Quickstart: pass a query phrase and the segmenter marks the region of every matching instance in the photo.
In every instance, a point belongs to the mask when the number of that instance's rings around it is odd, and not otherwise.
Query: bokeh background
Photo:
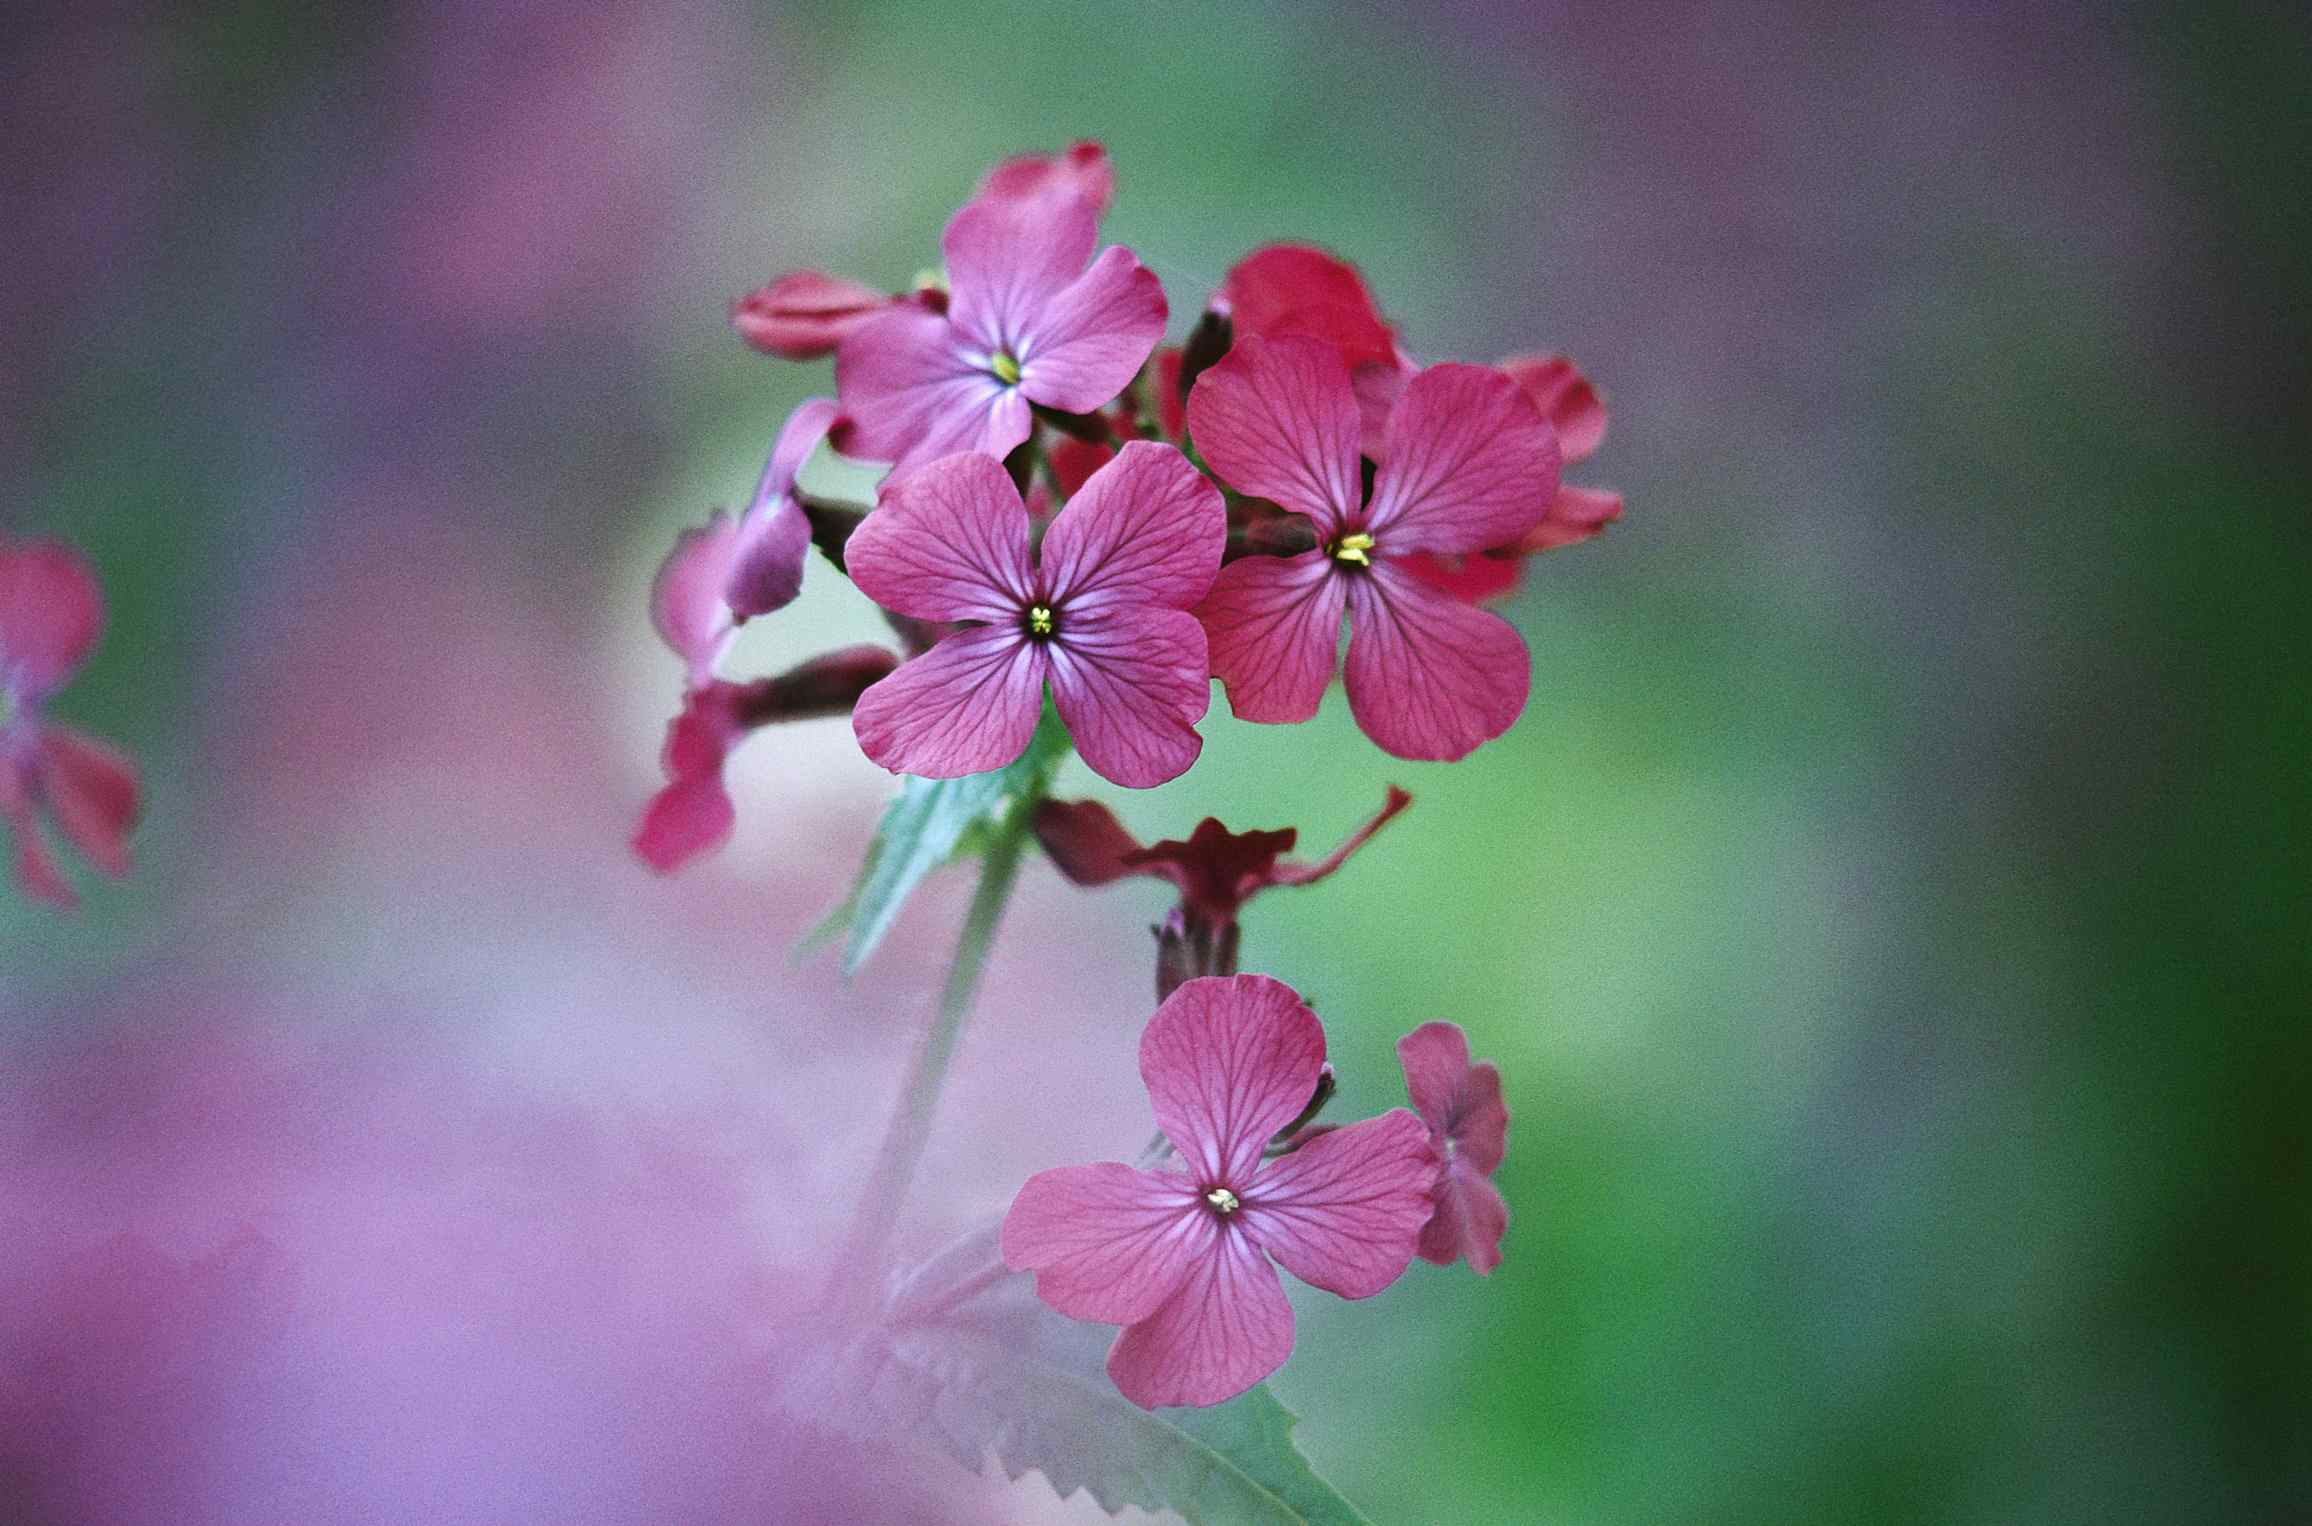
[[[886,784],[834,721],[787,729],[742,753],[738,839],[715,861],[659,882],[626,849],[679,677],[643,619],[646,579],[676,528],[742,496],[784,411],[831,377],[745,351],[724,323],[733,295],[804,265],[896,285],[934,258],[939,224],[997,157],[1098,137],[1122,177],[1108,232],[1159,270],[1181,329],[1234,257],[1272,238],[1317,240],[1359,261],[1418,354],[1566,350],[1608,389],[1613,432],[1577,479],[1626,491],[1629,516],[1600,541],[1540,560],[1511,607],[1537,664],[1523,724],[1461,766],[1396,764],[1358,738],[1337,695],[1312,729],[1208,721],[1206,762],[1173,786],[1127,798],[1070,769],[1150,837],[1211,813],[1330,845],[1399,781],[1418,802],[1337,880],[1257,905],[1245,955],[1317,1001],[1354,1111],[1395,1103],[1394,1037],[1443,1016],[1502,1065],[1513,1110],[1508,1258],[1491,1280],[1423,1266],[1371,1304],[1304,1299],[1300,1350],[1275,1382],[1315,1463],[1383,1522],[2284,1520],[2308,1510],[2307,836],[2308,27],[2254,7],[1167,6],[111,5],[11,5],[0,52],[0,528],[73,538],[102,569],[112,627],[60,715],[129,746],[150,779],[136,874],[69,917],[0,895],[0,1496],[25,1520],[706,1519],[858,1515],[765,1427],[747,1332],[815,1289],[953,933],[962,886],[936,883],[856,983],[787,950],[848,883]],[[1037,864],[1005,928],[908,1231],[928,1246],[1046,1165],[1128,1152],[1148,1127],[1130,1056],[1147,1009],[1149,886],[1075,894]],[[748,633],[742,669],[875,634],[865,606],[820,567],[802,604]],[[899,1479],[894,1518],[1070,1516],[1040,1484]]]

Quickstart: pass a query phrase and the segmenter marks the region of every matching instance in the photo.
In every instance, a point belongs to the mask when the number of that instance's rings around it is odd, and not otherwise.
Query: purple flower
[[[1119,785],[1148,788],[1184,773],[1202,749],[1195,725],[1209,705],[1209,671],[1203,630],[1188,610],[1211,586],[1227,535],[1222,494],[1172,446],[1134,441],[1100,469],[1050,522],[1038,561],[1030,552],[1030,515],[1003,466],[986,454],[954,454],[886,482],[878,508],[855,530],[846,548],[846,570],[867,595],[900,615],[961,626],[862,695],[853,719],[866,755],[894,771],[945,779],[1001,767],[1021,756],[1037,723],[1046,684],[1079,752],[1092,769]]]
[[[966,450],[1000,458],[1029,437],[1031,403],[1070,413],[1091,413],[1111,401],[1134,378],[1162,336],[1167,309],[1159,281],[1128,249],[1113,245],[1094,258],[1103,184],[1060,161],[1040,171],[999,170],[988,190],[953,216],[942,239],[950,289],[944,313],[910,305],[889,307],[844,332],[837,355],[837,386],[847,423],[836,442],[845,453],[907,466]]]
[[[1010,1268],[1035,1271],[1038,1296],[1071,1318],[1123,1325],[1106,1365],[1120,1392],[1141,1406],[1216,1404],[1244,1391],[1281,1366],[1293,1347],[1293,1316],[1271,1258],[1305,1281],[1351,1300],[1373,1296],[1403,1274],[1430,1211],[1436,1160],[1422,1122],[1404,1109],[1318,1135],[1281,1158],[1264,1158],[1271,1137],[1299,1117],[1319,1082],[1326,1050],[1321,1024],[1290,988],[1263,975],[1190,980],[1162,1005],[1143,1034],[1139,1065],[1160,1127],[1180,1153],[1177,1169],[1150,1171],[1112,1162],[1047,1170],[1024,1184],[1001,1226],[1001,1253]]]
[[[1490,1178],[1504,1157],[1508,1119],[1497,1068],[1490,1061],[1472,1065],[1466,1035],[1456,1024],[1430,1021],[1407,1035],[1397,1045],[1412,1102],[1428,1126],[1440,1162],[1434,1186],[1435,1211],[1420,1234],[1419,1255],[1444,1266],[1465,1258],[1473,1270],[1483,1276],[1500,1263],[1499,1243],[1507,1227],[1507,1207]]]
[[[83,664],[101,634],[104,612],[101,591],[80,555],[60,541],[12,542],[0,537],[0,817],[13,843],[15,878],[28,894],[67,907],[78,899],[51,856],[40,825],[44,813],[80,854],[101,871],[116,878],[128,872],[127,838],[139,814],[139,782],[134,764],[107,744],[44,719],[43,706]]]

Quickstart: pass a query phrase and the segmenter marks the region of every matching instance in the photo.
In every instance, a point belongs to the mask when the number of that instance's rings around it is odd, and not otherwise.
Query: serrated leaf
[[[1262,1385],[1218,1407],[1149,1411],[1123,1399],[1104,1370],[1113,1330],[1064,1318],[1036,1299],[1029,1276],[999,1272],[992,1228],[923,1267],[895,1289],[887,1324],[853,1341],[834,1363],[810,1363],[809,1394],[790,1393],[824,1419],[849,1417],[850,1429],[892,1440],[912,1435],[976,1471],[991,1454],[1011,1479],[1040,1470],[1063,1499],[1082,1488],[1112,1514],[1128,1506],[1176,1512],[1197,1526],[1256,1521],[1287,1526],[1363,1526],[1364,1518],[1309,1467],[1290,1441],[1295,1417]],[[960,1285],[974,1289],[960,1299],[942,1293]]]
[[[936,868],[979,846],[986,832],[1010,805],[1039,797],[1070,744],[1065,728],[1049,705],[1022,756],[1004,768],[943,781],[904,775],[899,794],[886,809],[852,892],[802,941],[798,955],[819,947],[845,934],[844,974],[855,974],[882,941],[915,888]]]

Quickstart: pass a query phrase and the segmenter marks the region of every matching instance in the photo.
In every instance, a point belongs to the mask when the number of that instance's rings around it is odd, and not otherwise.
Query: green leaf
[[[941,781],[905,775],[899,794],[887,808],[852,891],[798,946],[798,957],[845,935],[844,974],[855,974],[887,934],[911,893],[931,871],[959,856],[978,851],[996,822],[1010,809],[1031,805],[1047,789],[1053,772],[1070,745],[1064,726],[1049,705],[1022,756],[1002,769]]]
[[[991,1454],[1011,1479],[1040,1470],[1063,1499],[1083,1488],[1112,1514],[1128,1506],[1176,1512],[1195,1525],[1250,1522],[1297,1526],[1358,1526],[1365,1518],[1313,1472],[1291,1442],[1295,1418],[1263,1385],[1210,1409],[1145,1410],[1121,1397],[1104,1370],[1112,1329],[1066,1319],[1035,1298],[1030,1277],[1001,1271],[992,1226],[923,1268],[896,1291],[884,1325],[853,1341],[836,1362],[802,1364],[810,1373],[788,1401],[855,1433],[928,1442],[975,1472]]]

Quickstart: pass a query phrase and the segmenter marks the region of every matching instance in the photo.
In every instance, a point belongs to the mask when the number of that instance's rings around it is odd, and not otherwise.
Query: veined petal
[[[1033,401],[1066,412],[1089,413],[1105,405],[1128,386],[1162,338],[1168,307],[1158,278],[1127,248],[1111,245],[1081,276],[1021,316],[1013,337],[1018,347],[1021,392]]]
[[[62,685],[86,659],[101,633],[104,611],[101,592],[83,557],[69,545],[56,539],[12,541],[0,537],[0,678],[13,682],[23,698],[38,700]]]
[[[1070,615],[1118,603],[1187,609],[1204,597],[1219,570],[1227,536],[1227,513],[1222,493],[1173,446],[1134,440],[1094,474],[1053,520],[1040,551],[1045,586]]]
[[[1242,337],[1224,358],[1197,377],[1186,408],[1190,435],[1201,457],[1238,493],[1269,499],[1315,520],[1321,536],[1330,537],[1360,502],[1358,407],[1345,366],[1332,347],[1306,337],[1269,340]]]
[[[1000,1240],[1003,1259],[1011,1269],[1035,1271],[1037,1296],[1054,1309],[1072,1318],[1127,1325],[1150,1316],[1182,1287],[1196,1261],[1214,1255],[1222,1226],[1188,1178],[1177,1172],[1146,1172],[1115,1162],[1047,1170],[1032,1177],[1020,1190],[1003,1220]]]
[[[1439,1163],[1427,1126],[1411,1111],[1400,1109],[1316,1136],[1291,1153],[1265,1165],[1244,1193],[1240,1213],[1246,1228],[1273,1257],[1302,1280],[1346,1298],[1370,1297],[1398,1279],[1415,1253],[1422,1228],[1431,1218]]]
[[[1411,381],[1390,415],[1386,458],[1376,475],[1367,524],[1385,552],[1475,552],[1515,542],[1543,518],[1558,490],[1559,452],[1554,431],[1506,375],[1487,367],[1447,364],[1427,368]]]
[[[1492,1182],[1469,1166],[1464,1158],[1449,1162],[1435,1186],[1434,1213],[1421,1232],[1418,1253],[1433,1264],[1448,1265],[1463,1258],[1480,1276],[1487,1275],[1501,1260],[1499,1244],[1506,1231],[1508,1216],[1506,1203]]]
[[[1300,1114],[1315,1090],[1325,1057],[1324,1033],[1318,1019],[1291,988],[1265,975],[1240,975],[1189,980],[1166,999],[1143,1032],[1139,1065],[1160,1127],[1178,1149],[1201,1187],[1224,1184],[1239,1189],[1252,1178],[1268,1140]]]
[[[1607,414],[1599,393],[1569,358],[1557,355],[1525,355],[1504,359],[1499,365],[1557,431],[1562,459],[1570,464],[1587,458],[1599,448],[1606,434]]]
[[[854,729],[864,752],[890,771],[950,779],[1011,764],[1025,750],[1040,715],[1046,664],[1043,650],[1013,625],[970,627],[945,637],[929,652],[907,662],[861,694],[853,715]]]
[[[1009,349],[1016,357],[1030,321],[1064,288],[1083,274],[1096,246],[1098,213],[1090,199],[1073,195],[1041,195],[1023,198],[983,197],[965,205],[949,222],[941,240],[950,286],[949,315],[960,332],[984,347]]]
[[[981,453],[948,456],[885,480],[877,507],[853,532],[845,548],[845,568],[860,590],[887,609],[929,621],[977,620],[1014,626],[1032,600],[1028,515],[1017,490],[998,461]]]
[[[902,468],[960,451],[979,451],[999,459],[1027,438],[1031,428],[1030,408],[1015,388],[1004,385],[947,317],[911,306],[897,306],[864,322],[845,336],[837,353],[837,385],[845,420],[835,444],[847,454],[890,462]]]
[[[1216,1404],[1243,1392],[1279,1368],[1290,1354],[1294,1336],[1294,1317],[1274,1267],[1244,1232],[1223,1231],[1211,1254],[1196,1259],[1179,1290],[1151,1316],[1124,1329],[1110,1352],[1106,1368],[1123,1396],[1144,1407]]]
[[[1384,750],[1403,759],[1452,761],[1508,730],[1523,710],[1530,684],[1530,658],[1521,636],[1501,618],[1439,595],[1381,559],[1362,576],[1349,580],[1350,635],[1345,677],[1352,711],[1361,729]]]
[[[1203,741],[1194,728],[1209,707],[1209,666],[1205,633],[1195,617],[1183,611],[1127,605],[1087,610],[1065,609],[1058,633],[1046,646],[1053,699],[1085,764],[1112,782],[1132,788],[1151,788],[1185,772],[1199,755]]]
[[[1265,723],[1295,723],[1313,717],[1336,670],[1346,583],[1321,550],[1290,557],[1246,556],[1223,567],[1196,613],[1208,633],[1212,673],[1224,681],[1232,711],[1238,718]]]
[[[44,730],[39,744],[40,794],[60,829],[82,856],[107,875],[121,877],[129,871],[127,839],[139,815],[139,783],[136,765],[112,746],[77,731],[51,726]]]

